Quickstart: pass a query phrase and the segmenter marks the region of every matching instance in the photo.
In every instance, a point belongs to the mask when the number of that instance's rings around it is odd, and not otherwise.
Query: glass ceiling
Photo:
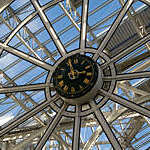
[[[11,149],[18,150],[33,149],[38,150],[44,146],[45,150],[50,149],[56,149],[60,150],[71,149],[76,150],[80,149],[87,150],[121,149],[130,150],[145,150],[150,148],[150,93],[150,83],[149,79],[150,75],[150,42],[150,1],[148,0],[60,0],[9,0],[11,3],[0,11],[0,129],[0,147],[5,144]],[[68,104],[66,105],[61,97],[58,96],[52,85],[51,73],[63,59],[76,53],[80,53],[93,58],[103,70],[104,78],[103,90],[100,89],[94,99],[94,103],[81,104],[81,106]],[[46,140],[45,136],[49,137]]]

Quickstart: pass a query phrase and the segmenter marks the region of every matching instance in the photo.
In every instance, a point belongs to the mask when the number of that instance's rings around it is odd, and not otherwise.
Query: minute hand
[[[71,62],[71,59],[68,60],[68,61],[70,68],[71,73],[74,74],[74,70]]]

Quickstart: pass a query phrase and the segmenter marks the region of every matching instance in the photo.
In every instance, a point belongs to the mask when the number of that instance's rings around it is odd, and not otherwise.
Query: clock
[[[58,65],[53,73],[52,77],[53,79],[53,84],[56,91],[59,95],[65,98],[70,99],[77,98],[82,96],[89,92],[95,84],[97,80],[98,76],[98,68],[97,63],[93,61],[91,57],[84,55],[78,54],[74,54],[76,55],[69,56]]]

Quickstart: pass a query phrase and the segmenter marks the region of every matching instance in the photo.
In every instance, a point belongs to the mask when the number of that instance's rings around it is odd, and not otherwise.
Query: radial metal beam
[[[37,44],[45,53],[54,63],[55,61],[55,60],[52,55],[45,46],[41,44],[41,43],[37,38],[30,30],[27,26],[22,27],[24,28],[24,32],[25,30],[29,35]],[[9,12],[12,14],[16,22],[21,23],[21,21],[19,17],[15,14],[13,9],[10,7],[8,7]]]
[[[62,3],[59,3],[59,5],[62,9],[64,12],[66,16],[67,14],[67,16],[70,20],[72,23],[72,24],[65,29],[66,31],[73,27],[73,24],[77,30],[78,31],[80,32],[80,27],[77,25],[80,23],[81,17],[79,13],[77,11],[76,14],[79,18],[78,22],[77,20],[76,22],[70,14],[69,14],[68,10],[64,7]],[[92,31],[88,24],[87,25],[87,29],[89,32],[92,37],[93,35],[94,40],[96,37],[94,34],[93,32],[92,34]],[[93,11],[89,13],[89,17],[92,13],[93,15],[94,10]],[[91,44],[88,44],[91,42],[87,42],[88,46],[91,46]],[[97,10],[99,8],[98,6]],[[58,34],[59,36],[59,33]]]
[[[35,15],[34,13],[30,15],[24,20],[16,27],[15,31],[14,31],[10,34],[13,34],[9,36],[11,36],[10,39],[11,41],[11,39],[25,24],[29,21],[32,16],[33,16],[34,19],[34,16]],[[119,10],[116,10],[118,11],[114,13],[116,14],[113,13],[104,19],[104,20],[97,23],[92,27],[91,26],[91,30],[97,29],[95,28],[101,25],[105,22],[107,21],[114,16],[119,13]],[[103,4],[99,6],[95,9],[90,12],[89,11],[89,16],[90,16],[98,11],[102,8],[106,6],[108,4],[112,2],[114,0],[109,0],[103,3]],[[42,9],[43,10],[44,10],[52,6],[61,1],[63,0],[54,0],[52,1],[51,1],[45,5],[41,7]],[[58,33],[59,36],[63,34],[66,30],[67,31],[73,27],[73,24],[71,24],[71,25],[64,29]],[[79,39],[79,36],[76,36],[76,37],[65,45],[65,47],[69,46],[69,45]],[[53,21],[52,22],[53,25],[55,23],[64,17],[66,16],[63,13],[62,15],[58,17]],[[41,32],[43,31],[44,27],[41,28],[33,34],[35,35],[35,36]],[[43,43],[42,44],[44,45],[50,42],[52,40],[50,39],[48,40]],[[16,47],[20,46],[20,44],[19,42],[17,45],[14,46]],[[81,22],[79,21],[75,22],[78,24]],[[35,48],[36,51],[39,48]],[[6,42],[6,43],[7,44],[9,41]],[[37,17],[36,15],[35,18]],[[87,44],[90,45],[92,44]],[[89,41],[88,43],[90,43]]]
[[[38,11],[42,21],[43,21],[44,24],[49,33],[53,40],[55,44],[58,49],[58,50],[61,54],[63,57],[66,53],[66,51],[58,36],[55,31],[53,27],[46,16],[42,9],[38,3],[37,0],[32,0],[32,2],[36,9]]]
[[[145,116],[150,117],[150,110],[144,107],[133,102],[134,101],[126,100],[126,99],[116,95],[108,92],[102,89],[100,89],[100,92],[105,95],[109,97],[111,100],[124,106],[134,111],[139,113],[140,114]]]
[[[38,90],[44,90],[45,88],[51,86],[48,84],[35,84],[33,85],[29,85],[17,86],[13,87],[15,86],[11,87],[4,87],[0,88],[0,94],[8,93],[19,92],[29,91]]]
[[[2,136],[13,129],[19,125],[33,116],[44,109],[45,108],[49,106],[51,101],[56,100],[56,97],[53,98],[53,99],[45,101],[40,104],[39,104],[31,110],[22,115],[17,118],[13,119],[10,123],[9,121],[9,124],[5,125],[0,131],[0,137]]]
[[[38,11],[36,11],[34,12],[24,19],[11,33],[8,37],[6,41],[5,42],[6,46],[10,41],[20,29],[32,19],[38,14]],[[43,10],[44,10],[50,7],[53,7],[51,6],[58,4],[56,3],[63,1],[61,0],[54,0],[52,1],[51,1],[45,5],[40,8]]]
[[[55,131],[52,135],[54,138],[67,148],[70,147],[69,145],[65,143],[65,142],[60,135],[58,135]],[[30,142],[28,141],[33,140],[33,136],[32,139],[29,137],[29,139],[27,140],[25,140],[21,142],[18,144],[17,143],[17,147],[15,144],[15,148],[11,148],[14,150],[18,150],[22,149],[23,146],[27,144],[27,141]],[[29,111],[29,108],[27,107],[13,95],[11,95],[10,98],[11,98],[23,108],[24,110]],[[33,118],[37,121],[43,126],[45,126],[45,125],[42,120],[38,117],[37,116],[33,116]],[[47,119],[52,119],[52,117],[48,116],[47,115],[43,110],[42,114],[43,113],[49,118]],[[39,130],[38,133],[40,134],[42,133],[39,133]],[[26,134],[28,134],[27,132]]]
[[[31,97],[31,95],[30,97],[27,93],[26,95],[26,92],[22,92],[22,94],[28,102],[31,102],[35,107],[37,104],[38,103],[34,101]],[[14,87],[19,86],[13,81],[15,80],[13,80],[6,75],[6,73],[2,72],[4,77],[8,82],[9,83],[13,84],[13,86],[16,86]],[[49,117],[45,112],[43,113],[48,117]]]
[[[132,4],[133,2],[133,0],[127,0],[127,1],[120,12],[116,19],[107,33],[105,37],[102,42],[98,48],[98,51],[94,56],[95,61],[98,57],[98,53],[99,53],[104,50],[104,49],[107,45],[109,41],[113,35],[117,28],[121,22],[126,13]]]
[[[144,44],[150,40],[150,34],[147,34],[147,35],[138,41],[137,42],[126,49],[122,51],[122,52],[110,59],[111,60],[107,62],[100,66],[103,68],[107,67],[110,63],[116,62],[130,53],[136,49]]]
[[[91,150],[93,145],[95,144],[95,140],[96,142],[99,136],[102,132],[102,129],[100,125],[94,132],[87,142],[86,143],[83,149],[84,150]],[[123,109],[115,110],[114,111],[110,113],[111,114],[106,116],[108,116],[107,119],[108,123],[110,124],[118,118],[129,109],[127,108],[121,108]],[[142,96],[134,99],[132,100],[138,103],[136,104],[144,103],[148,101],[149,101],[150,97],[150,95],[146,95],[148,96]]]
[[[53,70],[53,67],[51,65],[41,61],[42,60],[39,60],[31,56],[29,56],[29,55],[22,52],[16,49],[6,45],[2,43],[0,43],[0,48],[1,48],[8,52],[21,58],[36,65],[41,67],[49,71],[49,70]]]
[[[95,115],[98,121],[107,137],[110,142],[115,150],[122,150],[121,146],[119,142],[115,136],[110,126],[106,120],[104,116],[100,110],[98,109],[97,108],[94,112]],[[93,102],[90,103],[93,108],[97,107],[95,106],[97,105]]]
[[[118,81],[125,80],[129,80],[143,78],[150,78],[150,72],[142,71],[144,72],[137,72],[133,73],[121,74],[114,76],[107,76],[103,77],[103,80],[106,81],[117,80]]]
[[[59,122],[61,118],[63,113],[64,113],[64,111],[67,107],[68,105],[67,104],[63,104],[62,108],[61,108],[57,114],[52,121],[52,123],[51,121],[48,125],[48,127],[44,134],[38,143],[35,149],[36,150],[41,150],[45,144],[46,142],[49,138],[53,132]]]
[[[30,109],[20,100],[18,100],[16,96],[12,94],[13,95],[8,96],[13,100],[15,101],[13,102],[16,102],[20,107],[26,111],[30,111]],[[38,123],[42,125],[42,126],[46,126],[45,125],[41,119],[37,116],[33,116],[33,117],[37,122]]]
[[[80,148],[80,134],[81,120],[80,114],[81,110],[81,106],[80,105],[76,105],[76,114],[74,126],[74,130],[73,141],[73,150],[79,150]]]
[[[40,60],[41,60],[41,56],[40,58],[39,55],[31,48],[29,44],[27,44],[25,40],[23,38],[19,33],[16,33],[16,37],[20,40],[23,45],[26,46],[27,49],[36,57]],[[0,18],[11,31],[13,30],[13,27],[8,23],[7,22],[1,15]]]
[[[81,33],[80,37],[81,35],[80,42],[80,49],[83,50],[84,50],[86,46],[85,47],[86,43],[87,30],[87,26],[88,22],[87,23],[88,19],[88,10],[89,0],[83,0],[82,4],[83,2],[82,7],[82,12],[81,27]]]

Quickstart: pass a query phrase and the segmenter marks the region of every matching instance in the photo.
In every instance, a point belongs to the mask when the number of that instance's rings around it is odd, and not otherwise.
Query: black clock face
[[[88,92],[93,87],[96,82],[98,75],[98,68],[96,63],[89,57],[84,55],[76,54],[67,58],[62,62],[58,65],[52,76],[53,80],[54,87],[58,93],[59,94],[64,97],[67,98],[76,98],[82,96]]]

